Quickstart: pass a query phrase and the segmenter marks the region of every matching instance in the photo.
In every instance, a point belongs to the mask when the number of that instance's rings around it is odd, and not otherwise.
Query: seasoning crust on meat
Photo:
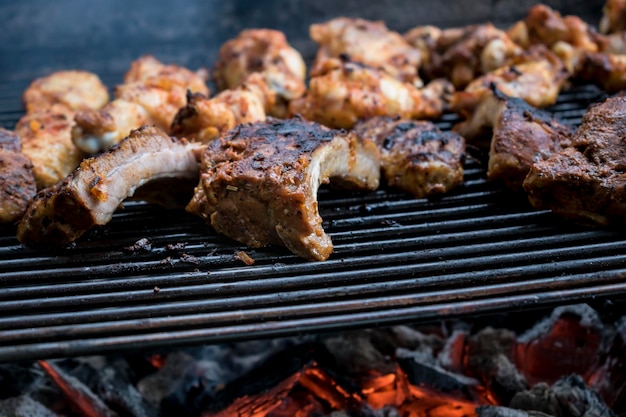
[[[209,144],[202,157],[201,179],[193,199],[187,207],[188,211],[202,217],[218,232],[252,247],[278,244],[286,246],[294,253],[309,260],[326,260],[333,250],[332,241],[323,228],[317,205],[317,193],[319,185],[330,182],[342,187],[371,190],[376,189],[379,183],[379,154],[373,142],[359,139],[355,133],[332,130],[318,124],[297,119],[281,120],[270,119],[265,122],[242,124]]]
[[[18,135],[0,127],[0,224],[7,223],[13,223],[20,219],[24,212],[30,200],[36,193],[36,185],[31,161],[21,153],[21,148],[20,139]]]
[[[401,189],[417,198],[423,198],[443,194],[462,183],[463,179],[463,166],[465,155],[465,141],[463,137],[453,132],[442,132],[433,122],[396,119],[385,117],[378,117],[359,123],[355,128],[356,132],[363,138],[371,139],[376,143],[381,154],[381,167],[383,175],[389,186]]]

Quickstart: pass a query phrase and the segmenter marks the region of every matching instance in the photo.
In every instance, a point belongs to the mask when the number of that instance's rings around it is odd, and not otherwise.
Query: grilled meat
[[[618,33],[619,32],[626,31],[626,0],[607,0],[603,8],[603,15],[599,24],[599,29],[601,33],[606,34]]]
[[[262,74],[265,81],[278,98],[266,103],[266,113],[278,117],[285,117],[288,102],[302,96],[306,89],[305,81],[306,71],[306,66],[300,53],[290,46],[284,34],[279,31],[268,29],[250,29],[243,31],[236,37],[226,42],[221,46],[216,64],[213,73],[214,80],[219,90],[234,89],[238,87],[248,79],[251,74],[258,73]]]
[[[546,159],[569,145],[573,131],[570,127],[564,125],[547,112],[534,108],[521,99],[508,97],[495,89],[493,94],[485,95],[470,119],[456,126],[454,129],[470,141],[476,142],[485,132],[489,132],[489,156],[487,178],[502,181],[507,187],[517,192],[522,191],[522,184],[532,165],[536,161]]]
[[[452,89],[451,84],[444,80],[435,80],[420,90],[410,84],[401,82],[382,71],[351,62],[332,63],[327,61],[329,67],[328,71],[311,79],[309,89],[303,97],[290,103],[290,115],[299,115],[308,120],[316,121],[333,128],[352,128],[359,120],[377,116],[399,116],[403,118],[424,119],[434,119],[442,114],[446,105],[446,100]]]
[[[163,64],[150,55],[144,56],[133,62],[130,69],[125,76],[124,83],[115,88],[115,99],[100,110],[83,111],[76,113],[75,124],[72,129],[72,141],[83,151],[93,154],[107,149],[128,135],[131,130],[144,125],[155,125],[167,133],[178,110],[185,105],[187,91],[208,95],[209,91],[205,83],[207,75],[204,71],[193,72],[180,66]]]
[[[107,224],[123,200],[133,195],[138,188],[152,182],[174,178],[197,181],[199,169],[199,161],[202,145],[170,137],[155,127],[143,127],[131,132],[129,136],[114,147],[96,157],[84,160],[76,170],[63,181],[38,193],[29,206],[17,229],[17,237],[20,242],[30,245],[63,245],[73,242],[94,226]],[[187,198],[191,197],[191,187]]]
[[[259,73],[252,73],[243,84],[233,89],[224,90],[212,98],[208,98],[201,94],[189,94],[187,101],[187,105],[179,110],[172,125],[171,134],[175,136],[182,137],[195,141],[208,142],[225,133],[240,123],[250,123],[266,120],[267,102],[275,101],[275,94],[267,85],[263,76]]]
[[[109,100],[108,91],[97,75],[84,71],[59,71],[33,81],[23,93],[23,100],[28,113],[48,110],[54,105],[61,105],[72,111],[98,109],[104,106]]]
[[[598,85],[609,93],[615,93],[626,89],[626,55],[616,54],[594,53],[590,53],[584,55],[577,75],[580,80]]]
[[[20,219],[24,212],[30,200],[36,193],[36,186],[32,164],[28,158],[21,153],[21,145],[19,136],[13,132],[0,128],[0,224],[5,223],[13,223]]]
[[[411,194],[417,198],[422,198],[445,193],[463,182],[463,167],[465,152],[465,139],[454,132],[443,132],[430,121],[416,121],[385,117],[376,117],[357,124],[355,130],[361,138],[370,139],[375,142],[381,155],[381,168],[382,174],[389,186],[394,187]]]
[[[624,142],[626,135],[626,97],[614,97],[591,106],[583,117],[581,125],[572,138],[571,146],[547,159],[536,162],[532,167],[523,185],[532,205],[539,209],[550,209],[557,214],[584,224],[597,224],[602,225],[626,223],[626,146]]]
[[[438,32],[428,29],[424,30],[418,27],[407,33],[405,37],[421,48],[430,48],[427,55],[428,60],[424,60],[422,70],[429,79],[442,78],[449,78],[457,89],[462,89],[478,76],[506,65],[515,57],[523,53],[522,48],[514,43],[505,32],[497,28],[490,23],[459,28],[446,29]]]
[[[568,76],[560,59],[547,51],[545,58],[532,59],[526,62],[506,66],[490,72],[473,81],[462,91],[456,92],[451,99],[450,107],[453,111],[469,116],[480,103],[485,95],[492,94],[494,84],[499,91],[510,97],[518,97],[535,107],[543,107],[554,104]]]
[[[379,183],[379,154],[373,142],[359,139],[355,133],[331,130],[318,124],[297,119],[285,120],[271,119],[265,122],[239,125],[228,133],[210,143],[202,156],[201,178],[193,199],[187,207],[188,211],[200,216],[218,232],[252,247],[259,247],[271,244],[284,245],[297,255],[310,260],[326,260],[333,250],[331,238],[325,233],[317,206],[317,193],[319,185],[330,182],[345,187],[372,190],[377,188]]]
[[[370,67],[382,70],[398,80],[413,84],[420,88],[423,84],[418,75],[421,59],[420,51],[408,43],[399,33],[389,30],[383,21],[371,21],[357,18],[339,17],[323,23],[311,25],[309,31],[311,39],[320,45],[310,74],[314,77],[325,71],[326,61],[330,59],[341,59],[348,56],[350,61],[361,63]]]

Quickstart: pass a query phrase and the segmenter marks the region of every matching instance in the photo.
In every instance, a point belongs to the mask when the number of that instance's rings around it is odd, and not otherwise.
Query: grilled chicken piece
[[[622,224],[626,223],[626,177],[624,173],[626,166],[626,146],[624,142],[626,135],[626,97],[614,97],[591,106],[583,117],[581,125],[573,136],[571,145],[558,154],[534,164],[531,169],[523,185],[532,205],[539,209],[550,209],[556,214],[583,224],[597,225]]]
[[[438,32],[430,29],[415,28],[404,36],[422,49],[430,48],[427,55],[429,59],[424,61],[422,70],[429,79],[442,78],[449,78],[457,89],[462,89],[477,77],[510,63],[511,59],[524,53],[522,48],[515,44],[504,31],[498,29],[490,23],[459,28],[446,29]]]
[[[443,194],[462,183],[463,179],[463,166],[465,154],[465,139],[454,132],[443,132],[430,121],[416,121],[385,117],[376,117],[357,124],[355,130],[361,138],[373,140],[378,147],[381,157],[381,166],[382,174],[389,186],[394,187],[411,194],[417,198],[423,198]]]
[[[360,63],[370,67],[382,70],[398,80],[413,84],[417,87],[424,85],[418,75],[421,59],[420,51],[407,42],[399,33],[389,30],[383,21],[371,21],[357,18],[339,17],[323,23],[311,25],[309,31],[311,39],[317,43],[319,47],[311,72],[312,77],[324,72],[327,59],[341,59],[347,56],[350,61]]]
[[[599,24],[599,29],[601,33],[606,34],[618,33],[619,32],[626,31],[626,0],[607,0],[603,8],[603,15]]]
[[[492,71],[473,81],[463,91],[457,92],[453,95],[450,105],[451,109],[468,117],[481,102],[484,96],[492,93],[494,85],[504,94],[510,97],[518,97],[535,107],[543,107],[554,104],[568,77],[567,73],[561,61],[553,55],[548,55],[544,58],[538,59],[511,65]]]
[[[578,78],[583,81],[596,84],[605,90],[610,93],[615,93],[626,89],[626,55],[618,54],[590,53],[585,55],[581,62],[578,74]]]
[[[548,158],[569,145],[573,131],[570,127],[564,125],[557,120],[548,112],[534,108],[521,99],[508,97],[495,89],[493,93],[485,96],[469,120],[455,126],[455,130],[465,137],[469,141],[477,141],[485,132],[489,132],[489,158],[487,175],[489,179],[502,181],[507,187],[514,191],[519,192],[523,191],[522,184],[531,167],[534,162]]]
[[[339,66],[333,67],[336,63],[326,62],[330,67],[328,71],[311,79],[309,89],[303,97],[290,103],[290,115],[299,115],[308,120],[316,121],[333,128],[352,128],[359,120],[377,116],[399,116],[403,118],[424,119],[434,119],[442,114],[446,105],[447,96],[452,92],[452,85],[443,79],[433,81],[424,88],[419,89],[410,84],[401,82],[382,71],[351,62],[342,62]]]
[[[0,128],[0,224],[5,223],[13,223],[20,219],[26,209],[29,202],[36,193],[36,185],[31,161],[21,153],[21,144],[19,136],[13,132]]]
[[[30,84],[23,94],[23,100],[28,113],[47,110],[54,105],[62,105],[73,111],[96,109],[103,107],[109,100],[108,91],[97,75],[84,71],[60,71],[37,79]]]
[[[302,96],[305,91],[306,64],[299,52],[289,45],[283,32],[269,29],[251,29],[243,31],[236,37],[226,42],[221,46],[216,64],[213,73],[214,80],[219,90],[234,89],[238,87],[248,79],[251,74],[258,73],[262,74],[266,82],[276,95],[278,99],[266,103],[266,112],[277,117],[285,117],[288,102]]]
[[[167,133],[178,110],[186,104],[187,91],[208,95],[209,91],[205,83],[207,76],[206,71],[193,72],[177,65],[165,65],[149,55],[144,56],[133,62],[130,69],[125,76],[124,84],[117,86],[115,90],[116,98],[99,111],[79,111],[75,117],[75,125],[72,129],[72,141],[84,152],[92,154],[108,149],[128,135],[130,131],[144,125],[155,125]]]
[[[96,157],[84,160],[76,170],[63,181],[38,193],[29,206],[17,229],[17,237],[20,242],[29,245],[65,245],[74,241],[94,226],[107,224],[123,200],[135,194],[143,186],[147,186],[155,181],[177,179],[197,182],[200,164],[199,159],[203,145],[170,137],[156,127],[143,127],[132,132],[129,136],[114,147]],[[187,201],[192,196],[190,187]]]
[[[189,94],[187,101],[187,105],[179,110],[172,125],[171,134],[175,136],[182,137],[195,141],[208,142],[224,134],[229,130],[242,123],[250,123],[266,120],[266,114],[265,109],[269,106],[265,103],[276,101],[276,95],[267,85],[263,76],[259,73],[252,73],[243,84],[231,90],[225,90],[212,98],[208,98],[201,94]]]
[[[240,125],[225,135],[211,142],[202,156],[201,179],[193,199],[187,207],[188,211],[202,217],[218,232],[252,247],[259,247],[271,244],[284,245],[297,255],[310,260],[326,260],[334,249],[331,240],[323,228],[317,205],[317,192],[320,184],[331,182],[343,187],[370,190],[377,189],[379,182],[379,154],[373,142],[359,139],[355,133],[331,130],[318,124],[297,119],[283,120],[271,119],[265,122]]]

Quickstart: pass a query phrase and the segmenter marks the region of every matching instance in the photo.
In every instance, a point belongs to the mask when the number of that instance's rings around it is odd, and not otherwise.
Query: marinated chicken
[[[251,123],[266,120],[266,110],[276,98],[275,94],[265,82],[265,78],[259,73],[252,73],[241,85],[233,89],[224,90],[212,98],[208,98],[201,94],[190,94],[187,99],[187,105],[179,110],[172,125],[171,134],[180,137],[184,137],[190,140],[208,142],[224,134],[229,130],[242,123]]]
[[[29,202],[37,191],[32,164],[28,158],[21,153],[21,144],[19,136],[13,132],[0,128],[0,224],[7,223],[14,223],[21,218]]]
[[[626,55],[618,54],[592,53],[585,55],[581,63],[578,73],[578,78],[583,81],[595,84],[599,86],[609,93],[615,93],[626,89]]]
[[[506,66],[488,73],[471,82],[463,91],[457,92],[453,95],[450,105],[451,109],[468,117],[482,101],[485,95],[492,95],[493,85],[501,92],[510,97],[518,97],[535,107],[543,107],[554,104],[568,77],[562,62],[554,56],[547,55],[543,58]]]
[[[23,94],[23,99],[27,113],[49,110],[54,105],[61,105],[72,111],[98,109],[104,106],[109,100],[108,91],[97,75],[84,71],[58,71],[47,76],[39,78],[32,82]]]
[[[32,201],[18,226],[17,237],[20,242],[29,245],[65,245],[73,242],[94,226],[103,225],[109,222],[122,201],[156,181],[168,181],[173,178],[188,182],[192,181],[197,183],[200,165],[199,160],[203,145],[170,137],[156,127],[143,127],[131,132],[129,136],[111,149],[93,158],[85,159],[76,170],[63,181],[38,193]],[[192,185],[186,199],[191,199]]]
[[[108,93],[106,88],[95,74],[83,71],[60,71],[33,81],[23,94],[23,99],[27,112],[17,123],[15,130],[21,139],[22,153],[32,162],[38,190],[55,184],[76,168],[85,155],[72,143],[71,134],[75,112],[83,110],[97,110],[108,102]]]
[[[72,139],[75,145],[85,152],[92,154],[108,149],[128,135],[130,131],[144,125],[155,125],[167,133],[178,110],[186,104],[187,91],[209,95],[209,90],[205,83],[207,76],[205,71],[194,72],[176,65],[165,65],[151,56],[144,56],[133,62],[125,77],[124,83],[115,88],[115,99],[100,110],[82,111],[75,115],[75,125],[72,129]]]
[[[347,58],[351,61],[384,71],[399,81],[411,83],[420,88],[423,84],[418,75],[421,59],[420,51],[407,42],[399,33],[389,30],[383,21],[371,21],[357,18],[339,17],[324,23],[315,24],[311,25],[309,31],[311,39],[317,43],[319,47],[311,72],[312,77],[324,72],[327,60]]]
[[[450,79],[456,89],[462,89],[477,77],[508,64],[513,58],[522,54],[524,50],[512,41],[505,32],[497,28],[490,23],[459,28],[446,29],[438,32],[431,29],[416,28],[406,34],[406,38],[422,50],[429,48],[427,55],[428,60],[424,60],[422,70],[429,79],[442,78]]]
[[[607,0],[603,8],[603,15],[599,25],[600,32],[604,34],[611,34],[626,31],[626,0]]]
[[[268,29],[250,29],[243,31],[236,37],[226,42],[221,46],[213,74],[214,81],[219,90],[235,89],[247,80],[251,74],[260,73],[277,97],[274,101],[268,102],[265,110],[268,114],[278,117],[285,117],[289,101],[301,97],[305,91],[306,65],[300,53],[290,46],[284,34],[279,31]]]
[[[442,132],[434,123],[427,121],[418,121],[384,117],[376,117],[357,124],[355,130],[361,138],[373,140],[378,147],[381,157],[381,167],[382,175],[388,185],[411,194],[417,198],[424,198],[445,193],[463,182],[463,166],[465,154],[465,139],[454,132]]]
[[[327,61],[330,68],[326,72],[311,79],[308,91],[302,98],[292,101],[289,109],[291,115],[299,115],[308,120],[316,121],[332,128],[352,128],[359,120],[377,116],[395,116],[414,119],[434,119],[442,114],[447,104],[447,99],[453,88],[449,82],[441,79],[433,81],[420,90],[409,83],[400,82],[383,71],[352,62],[331,63]]]
[[[193,199],[186,210],[205,219],[216,231],[251,247],[260,247],[272,244],[284,245],[297,255],[310,260],[326,260],[334,250],[330,236],[324,231],[317,204],[317,193],[319,185],[330,182],[343,187],[370,190],[377,189],[379,182],[379,154],[373,141],[359,139],[356,133],[332,130],[317,124],[296,118],[285,120],[270,119],[265,122],[240,125],[225,135],[211,142],[202,156],[201,178]]]
[[[539,209],[550,209],[556,214],[583,224],[602,225],[626,223],[626,177],[624,173],[626,166],[626,101],[626,97],[614,97],[591,106],[583,117],[581,125],[573,136],[571,145],[552,157],[535,163],[532,167],[523,185],[532,205]]]
[[[570,144],[571,137],[574,132],[571,128],[561,123],[548,112],[534,108],[521,99],[508,97],[494,88],[494,94],[485,95],[480,104],[467,121],[455,126],[455,130],[465,137],[469,141],[476,142],[485,132],[489,132],[489,155],[487,177],[492,180],[502,181],[507,187],[517,192],[523,191],[522,184],[533,163],[539,160],[544,160],[557,153]]]

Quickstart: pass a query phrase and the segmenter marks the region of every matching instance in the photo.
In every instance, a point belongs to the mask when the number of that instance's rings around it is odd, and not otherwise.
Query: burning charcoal
[[[508,404],[515,394],[528,388],[526,380],[518,371],[513,363],[515,351],[516,336],[513,332],[501,329],[486,328],[468,338],[466,358],[467,374],[480,380],[495,398],[499,404]]]
[[[477,416],[480,417],[550,417],[549,415],[541,412],[535,411],[528,411],[528,412],[505,407],[491,406],[482,406],[477,408]]]
[[[392,372],[395,366],[388,358],[374,346],[371,332],[347,332],[324,340],[324,344],[335,359],[339,371],[347,373],[349,375],[357,375],[369,371],[378,371],[384,373]]]
[[[169,354],[162,368],[155,373],[147,376],[138,382],[137,387],[143,398],[155,407],[159,407],[163,399],[174,392],[177,387],[178,382],[182,379],[190,366],[195,363],[195,359],[190,355],[181,351],[177,351]]]
[[[531,384],[542,382],[553,383],[561,376],[573,373],[584,375],[597,365],[601,351],[603,334],[603,325],[597,313],[586,304],[571,306],[559,307],[554,310],[551,316],[540,322],[531,329],[518,337],[516,353],[516,363],[520,370]]]
[[[131,383],[128,377],[122,372],[118,366],[107,366],[101,370],[101,379],[98,386],[98,393],[105,402],[113,408],[123,413],[123,415],[130,417],[158,417],[157,409],[145,400],[138,391]]]
[[[597,394],[589,389],[585,384],[581,377],[576,375],[571,375],[560,379],[550,388],[547,384],[543,383],[536,384],[531,390],[520,392],[511,400],[510,407],[522,410],[531,410],[540,411],[550,415],[568,417],[614,417],[613,413],[602,401]]]
[[[87,386],[77,379],[68,374],[53,363],[49,361],[38,361],[39,364],[50,377],[59,387],[70,403],[85,416],[92,417],[117,417],[118,415],[106,406]]]
[[[443,339],[440,335],[428,333],[428,334],[412,328],[408,326],[395,326],[391,329],[396,339],[395,346],[404,348],[415,351],[429,351],[434,358],[435,353],[441,350],[445,343]]]
[[[476,379],[457,374],[452,373],[429,361],[424,359],[426,355],[408,351],[405,349],[398,349],[397,354],[397,360],[400,366],[406,374],[411,384],[420,386],[426,385],[433,390],[461,399],[473,401],[479,397],[476,391],[480,384]]]
[[[607,352],[602,359],[600,365],[588,380],[588,384],[600,395],[607,404],[615,410],[626,410],[626,317],[623,317],[616,325],[615,332]]]
[[[454,330],[452,334],[447,339],[443,348],[437,356],[437,361],[443,368],[453,372],[460,373],[464,372],[465,368],[464,362],[465,352],[465,346],[468,335],[467,331],[461,330]]]
[[[34,400],[26,394],[22,396],[10,398],[0,401],[0,417],[56,417],[57,415],[40,403]]]

